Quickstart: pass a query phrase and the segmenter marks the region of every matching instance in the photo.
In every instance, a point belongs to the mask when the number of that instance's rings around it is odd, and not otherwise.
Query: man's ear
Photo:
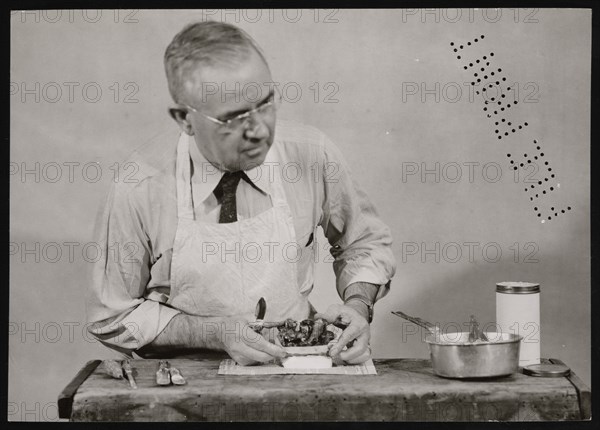
[[[192,126],[190,122],[187,118],[187,110],[176,106],[173,106],[168,109],[170,115],[178,124],[182,131],[190,136],[194,134]]]

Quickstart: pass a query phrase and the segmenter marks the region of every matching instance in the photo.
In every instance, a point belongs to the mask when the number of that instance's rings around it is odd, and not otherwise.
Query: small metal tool
[[[170,385],[171,381],[171,378],[169,370],[169,365],[168,361],[164,360],[160,360],[158,364],[158,369],[156,373],[156,384],[163,386]]]
[[[469,342],[483,341],[485,342],[489,341],[487,337],[479,327],[479,324],[476,319],[474,315],[471,315],[470,318]]]
[[[103,365],[104,365],[104,369],[106,373],[114,378],[119,379],[123,379],[123,370],[120,364],[115,360],[104,360]]]
[[[124,370],[130,385],[132,389],[136,389],[138,388],[133,376],[133,370],[129,360],[125,360],[122,365],[123,369]]]
[[[186,380],[185,379],[177,368],[171,367],[170,366],[169,370],[171,378],[171,382],[175,385],[182,385],[186,384]]]

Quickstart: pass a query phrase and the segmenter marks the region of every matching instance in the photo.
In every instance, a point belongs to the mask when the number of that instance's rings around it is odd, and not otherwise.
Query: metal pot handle
[[[428,330],[432,335],[438,333],[438,327],[431,323],[422,319],[423,318],[413,317],[408,315],[400,311],[392,311],[392,315],[393,314],[409,321]]]

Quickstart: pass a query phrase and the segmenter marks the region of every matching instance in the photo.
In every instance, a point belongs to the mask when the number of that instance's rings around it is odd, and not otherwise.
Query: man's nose
[[[255,140],[259,140],[267,138],[269,135],[269,129],[266,124],[264,118],[262,118],[258,115],[253,115],[248,118],[249,123],[246,129],[245,135],[248,139]]]

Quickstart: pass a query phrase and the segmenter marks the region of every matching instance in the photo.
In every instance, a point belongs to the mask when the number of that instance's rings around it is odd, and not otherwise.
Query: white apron
[[[202,316],[212,316],[253,315],[259,298],[264,297],[267,304],[266,321],[275,321],[290,318],[301,320],[309,316],[311,308],[306,296],[300,293],[297,273],[296,252],[304,249],[298,246],[292,217],[281,182],[281,170],[275,169],[271,193],[272,208],[254,217],[231,223],[207,223],[195,219],[192,197],[189,146],[189,137],[182,133],[177,149],[176,175],[178,222],[173,249],[171,269],[171,289],[168,304],[187,313]]]

